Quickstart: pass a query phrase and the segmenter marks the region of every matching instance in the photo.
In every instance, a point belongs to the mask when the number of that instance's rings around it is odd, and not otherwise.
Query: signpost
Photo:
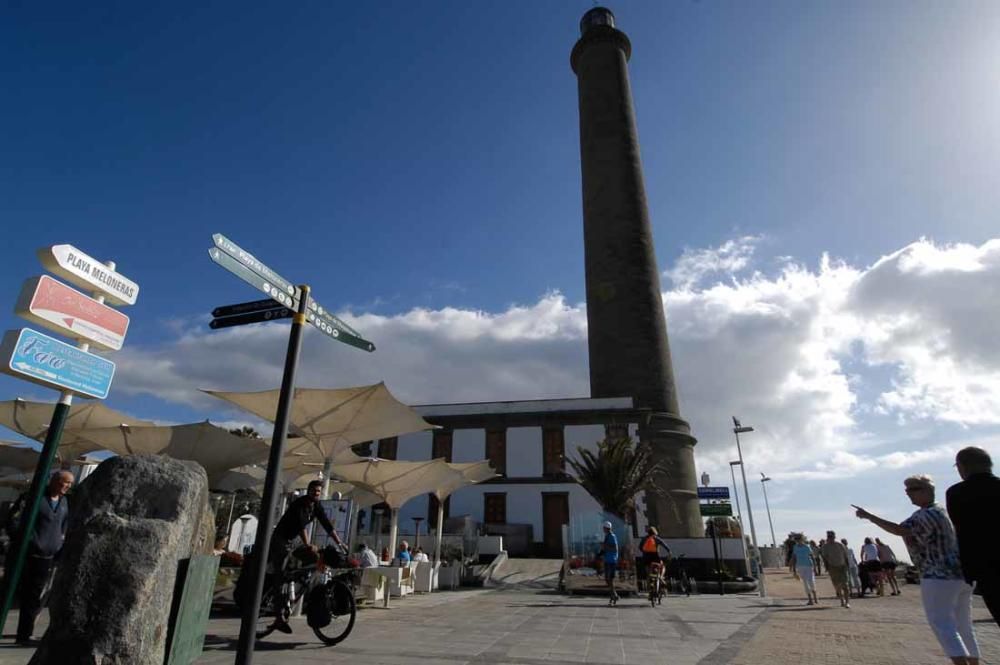
[[[83,288],[95,289],[103,293],[107,302],[116,305],[134,305],[137,299],[139,290],[138,285],[115,271],[113,263],[104,264],[89,256],[71,245],[61,244],[39,250],[38,255],[43,266],[48,270]]]
[[[732,516],[732,506],[728,503],[709,503],[707,504],[700,504],[700,512],[702,516]]]
[[[219,328],[271,320],[276,317],[267,318],[267,313],[278,309],[293,310],[292,320],[265,481],[253,556],[248,559],[243,573],[250,575],[250,601],[244,610],[237,647],[236,664],[249,665],[253,661],[256,633],[268,551],[275,514],[281,465],[287,434],[289,415],[294,392],[295,378],[304,324],[308,322],[330,337],[371,353],[376,347],[310,298],[310,287],[306,285],[296,286],[249,253],[221,234],[215,234],[209,256],[217,264],[265,294],[278,305],[267,308],[259,301],[216,308],[212,314],[217,317],[210,326]]]
[[[15,307],[15,313],[23,318],[61,334],[83,341],[87,341],[104,350],[118,350],[122,348],[129,324],[128,316],[48,276],[44,275],[26,280]]]
[[[115,370],[115,363],[28,328],[8,331],[0,344],[0,355],[5,363],[0,369],[4,373],[49,387],[56,387],[77,395],[102,399],[107,398]]]
[[[218,329],[237,326],[270,321],[286,318],[290,318],[294,315],[293,311],[283,307],[276,308],[242,314],[226,317],[213,319],[209,325],[212,329]]]
[[[40,249],[38,255],[44,267],[77,285],[94,290],[91,298],[45,275],[26,282],[15,312],[33,322],[80,341],[77,348],[29,328],[8,331],[0,344],[0,371],[60,391],[27,495],[23,516],[11,548],[3,586],[3,599],[0,611],[0,634],[3,629],[21,576],[42,498],[74,395],[102,398],[108,396],[115,369],[114,362],[88,352],[91,342],[105,349],[120,350],[127,330],[129,318],[105,306],[104,300],[118,305],[135,304],[139,290],[138,285],[115,271],[114,262],[101,263],[72,246],[63,244]]]
[[[729,500],[730,496],[728,487],[724,486],[715,486],[711,487],[701,487],[697,488],[698,496],[699,499],[718,499]]]
[[[221,234],[213,234],[213,240],[216,246],[209,250],[210,257],[213,261],[271,298],[280,305],[293,310],[299,309],[300,290],[248,252]],[[372,353],[375,349],[374,344],[364,339],[353,329],[337,317],[330,314],[327,310],[314,300],[307,298],[308,308],[306,315],[307,321],[326,335],[344,343]],[[259,321],[246,321],[252,323]],[[213,312],[213,316],[219,316]],[[216,308],[222,310],[227,308]]]

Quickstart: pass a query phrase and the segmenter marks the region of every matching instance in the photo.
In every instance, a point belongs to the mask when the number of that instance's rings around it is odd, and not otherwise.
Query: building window
[[[565,476],[565,451],[564,432],[563,428],[545,428],[543,431],[543,476]]]
[[[372,441],[367,441],[367,442],[356,444],[350,447],[353,453],[357,455],[363,457],[372,457]]]
[[[485,437],[485,456],[490,463],[494,471],[505,477],[507,472],[506,465],[506,430],[500,430],[487,430]]]
[[[383,459],[392,460],[396,460],[398,452],[398,437],[391,437],[384,439],[380,439],[378,447],[378,457]]]
[[[506,524],[506,493],[486,493],[484,496],[484,523],[489,524]]]
[[[452,462],[453,432],[450,430],[441,429],[433,431],[432,448],[432,459],[444,458],[446,462]]]

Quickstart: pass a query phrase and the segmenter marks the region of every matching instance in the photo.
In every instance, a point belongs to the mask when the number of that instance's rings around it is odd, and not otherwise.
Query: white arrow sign
[[[97,289],[105,294],[107,302],[117,305],[135,305],[140,286],[86,254],[71,245],[63,244],[44,248],[38,251],[38,256],[43,266],[50,271],[85,289]]]

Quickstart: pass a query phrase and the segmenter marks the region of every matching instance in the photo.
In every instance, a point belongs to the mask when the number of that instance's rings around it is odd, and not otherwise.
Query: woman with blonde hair
[[[971,619],[972,588],[963,577],[954,529],[944,509],[935,502],[935,488],[930,476],[920,475],[906,478],[904,482],[906,495],[918,509],[909,518],[898,524],[876,516],[855,505],[856,517],[869,520],[886,531],[903,538],[914,564],[919,568],[921,577],[920,590],[927,619],[946,655],[956,664],[978,665],[980,654]]]

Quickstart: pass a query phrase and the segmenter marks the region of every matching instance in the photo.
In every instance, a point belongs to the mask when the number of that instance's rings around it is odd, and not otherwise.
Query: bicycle
[[[670,581],[671,591],[676,591],[684,593],[688,597],[691,595],[692,585],[684,564],[685,555],[682,554],[671,561]]]
[[[345,569],[346,552],[333,544],[315,553],[306,546],[300,547],[288,556],[281,572],[282,578],[279,597],[275,599],[275,571],[269,570],[265,573],[264,590],[261,601],[256,634],[257,639],[264,639],[276,629],[275,619],[280,618],[287,623],[297,602],[301,599],[307,623],[319,640],[328,646],[336,645],[348,637],[354,627],[357,611],[355,597],[358,575],[354,569]],[[242,611],[247,591],[241,575],[234,590],[234,599]]]
[[[648,575],[647,582],[649,589],[648,596],[651,606],[654,607],[658,604],[662,604],[662,600],[666,593],[664,586],[663,572],[664,567],[662,562],[651,562],[648,567]]]

